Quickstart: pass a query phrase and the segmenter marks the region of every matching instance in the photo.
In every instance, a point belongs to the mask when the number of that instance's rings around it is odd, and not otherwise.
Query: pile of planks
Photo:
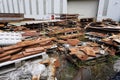
[[[41,52],[43,52],[47,49],[52,47],[53,43],[51,42],[55,40],[55,38],[42,38],[40,39],[30,40],[21,42],[14,45],[3,47],[0,48],[0,62],[3,62],[17,59],[32,55],[37,54]]]

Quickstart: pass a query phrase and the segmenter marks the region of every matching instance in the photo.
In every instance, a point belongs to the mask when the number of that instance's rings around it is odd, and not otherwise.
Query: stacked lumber
[[[32,55],[37,54],[41,52],[43,52],[47,49],[52,47],[53,43],[51,42],[56,39],[54,38],[41,38],[43,39],[30,40],[21,42],[14,45],[3,47],[0,48],[0,62],[5,62],[6,61],[13,60],[21,58]]]

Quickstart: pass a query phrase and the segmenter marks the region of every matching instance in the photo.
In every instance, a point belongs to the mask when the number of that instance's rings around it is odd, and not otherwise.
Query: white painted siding
[[[103,17],[104,19],[103,15],[104,7],[104,2],[106,1],[102,0],[99,0],[99,3],[97,16],[97,21],[102,21]]]
[[[116,21],[120,21],[120,0],[100,0],[99,5],[98,13],[97,20],[100,21],[103,19],[110,18]]]
[[[80,18],[85,17],[96,17],[98,8],[98,4],[99,0],[68,0],[68,13],[79,13],[81,15]]]
[[[25,18],[32,18],[41,19],[45,18],[46,15],[49,15],[55,13],[59,14],[60,13],[66,13],[67,11],[67,0],[0,0],[0,13],[23,13],[25,14]]]
[[[107,13],[107,17],[111,18],[116,21],[120,21],[120,0],[109,0],[108,10]]]

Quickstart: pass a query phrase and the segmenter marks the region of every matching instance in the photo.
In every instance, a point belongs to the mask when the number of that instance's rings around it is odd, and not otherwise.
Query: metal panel
[[[21,0],[17,0],[18,12],[19,14],[20,12],[20,2],[19,1]]]
[[[36,0],[31,0],[31,4],[32,14],[35,15],[36,15],[36,10],[37,12],[36,7]]]
[[[24,13],[25,15],[26,13],[26,5],[25,7],[26,3],[25,5],[25,0],[22,0],[23,7]]]
[[[76,1],[72,0],[74,1],[70,0],[72,1],[68,1],[68,13],[76,14],[80,14],[79,18],[85,18],[96,17],[97,12],[98,0],[74,0]]]
[[[17,0],[13,0],[13,3],[15,12],[13,13],[18,13],[18,11]]]
[[[4,12],[3,7],[2,0],[0,0],[0,13],[3,13]]]
[[[60,13],[63,13],[63,0],[61,0],[60,3]]]
[[[3,7],[3,11],[7,13],[7,9],[5,5],[5,0],[2,1]]]
[[[8,13],[10,13],[9,2],[6,0],[6,6],[8,10]]]
[[[25,2],[24,1],[25,5],[25,10],[27,15],[30,15],[30,7],[29,9],[30,5],[29,2],[31,1],[29,0],[24,0]],[[26,5],[26,3],[27,3],[27,4]]]
[[[9,8],[10,11],[8,12],[13,13],[13,6],[9,6],[12,5],[12,0],[8,0]]]
[[[107,13],[107,17],[112,19],[116,21],[120,21],[120,0],[109,0],[109,3]]]
[[[54,13],[59,14],[60,12],[60,0],[54,0]]]
[[[43,0],[43,10],[45,16],[46,14],[46,0]]]
[[[62,13],[66,13],[67,11],[67,0],[0,0],[0,13],[24,13],[26,18],[33,18],[40,19],[44,18],[45,15],[49,15],[55,13],[59,13],[57,14]]]
[[[116,21],[120,21],[120,0],[99,0],[99,5],[98,10],[97,21],[101,21],[101,20],[106,18],[110,18]]]
[[[53,15],[54,11],[54,0],[51,0],[51,12]]]
[[[20,5],[19,9],[20,7],[20,13],[24,13],[23,4],[23,0],[18,0]]]
[[[39,7],[38,4],[39,6],[38,0],[36,0],[36,12],[38,16],[39,14]]]
[[[67,13],[67,0],[63,0],[63,13]]]
[[[46,3],[46,14],[51,14],[51,0],[47,0]]]
[[[15,13],[15,9],[14,2],[13,0],[11,1],[12,3],[11,5],[13,9],[13,13]]]
[[[39,14],[37,14],[43,16],[44,12],[43,14],[43,0],[38,0],[39,6],[38,4],[39,9],[38,7]]]

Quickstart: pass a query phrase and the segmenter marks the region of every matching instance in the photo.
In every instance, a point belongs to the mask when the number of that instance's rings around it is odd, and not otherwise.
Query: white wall
[[[79,13],[80,15],[80,17],[96,17],[98,8],[98,4],[99,0],[68,0],[68,13]]]
[[[109,4],[107,13],[107,17],[111,18],[116,21],[120,21],[120,0],[109,0]]]
[[[97,20],[100,21],[103,19],[108,18],[110,18],[116,21],[120,21],[120,0],[100,0],[99,4],[98,13]]]
[[[47,18],[46,14],[47,15],[49,15],[55,13],[59,14],[60,13],[67,13],[67,0],[0,0],[0,13],[24,13],[26,18],[33,18],[40,19]]]
[[[97,17],[97,21],[102,21],[103,17],[104,19],[103,13],[104,9],[104,5],[105,1],[103,0],[99,0],[98,9]]]

